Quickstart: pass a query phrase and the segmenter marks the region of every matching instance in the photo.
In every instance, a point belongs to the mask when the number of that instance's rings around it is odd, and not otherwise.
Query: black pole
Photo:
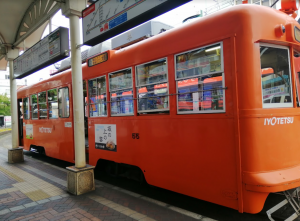
[[[279,0],[276,0],[270,7],[272,8]]]

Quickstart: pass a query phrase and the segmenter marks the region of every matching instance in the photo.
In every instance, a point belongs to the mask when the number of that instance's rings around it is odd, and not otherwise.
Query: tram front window
[[[290,65],[289,56],[289,49],[286,47],[273,47],[261,45],[260,49],[261,71],[262,87],[262,91],[263,107],[266,108],[289,107],[293,106],[292,102],[291,85]]]

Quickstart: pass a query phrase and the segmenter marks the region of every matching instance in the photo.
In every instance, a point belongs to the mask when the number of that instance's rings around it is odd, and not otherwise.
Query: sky
[[[206,8],[216,5],[217,0],[192,0],[192,1],[181,6],[168,12],[157,17],[151,20],[159,21],[172,26],[177,27],[184,24],[182,22],[184,19],[193,15],[199,14],[201,10],[205,11]],[[35,83],[41,80],[44,80],[50,77],[50,72],[51,70],[55,71],[55,66],[51,65],[25,78],[27,80],[27,84],[30,85]],[[52,31],[53,31],[60,26],[64,27],[69,28],[69,19],[63,16],[59,10],[54,17],[53,15],[52,22]],[[49,34],[49,24],[46,28],[42,37],[43,38]],[[88,46],[83,46],[81,49],[82,51],[88,48]],[[82,28],[81,23],[80,19],[80,28]],[[82,34],[81,36],[81,44],[82,42]]]

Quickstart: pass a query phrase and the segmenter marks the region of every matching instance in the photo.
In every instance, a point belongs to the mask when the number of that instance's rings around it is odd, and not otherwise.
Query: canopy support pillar
[[[68,173],[67,181],[68,185],[68,191],[74,195],[78,195],[95,190],[94,177],[94,167],[86,164],[85,147],[84,115],[83,93],[82,80],[82,71],[81,54],[80,47],[76,47],[80,44],[80,36],[79,17],[81,16],[81,12],[86,6],[86,0],[66,0],[66,1],[62,8],[62,12],[65,16],[69,18],[70,28],[71,50],[71,61],[72,83],[73,105],[74,138],[75,154],[75,166],[71,167],[67,167]]]
[[[10,89],[11,111],[11,125],[12,145],[12,149],[8,149],[8,163],[17,163],[22,162],[24,161],[23,148],[19,148],[19,143],[18,122],[18,113],[17,96],[17,92],[16,79],[14,79],[14,75],[13,60],[14,59],[19,55],[19,51],[16,49],[9,49],[7,54],[6,59],[9,63],[10,81]]]

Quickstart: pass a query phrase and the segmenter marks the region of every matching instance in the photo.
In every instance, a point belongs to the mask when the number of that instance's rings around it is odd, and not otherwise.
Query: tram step
[[[273,217],[272,216],[273,213],[279,211],[279,209],[283,210],[280,215],[281,218],[283,214],[285,217],[288,216],[284,221],[290,221],[294,220],[299,217],[300,213],[300,199],[299,197],[300,187],[297,188],[293,189],[294,190],[283,191],[283,193],[286,199],[282,201],[267,211],[266,212],[268,217],[271,221],[275,221]]]

